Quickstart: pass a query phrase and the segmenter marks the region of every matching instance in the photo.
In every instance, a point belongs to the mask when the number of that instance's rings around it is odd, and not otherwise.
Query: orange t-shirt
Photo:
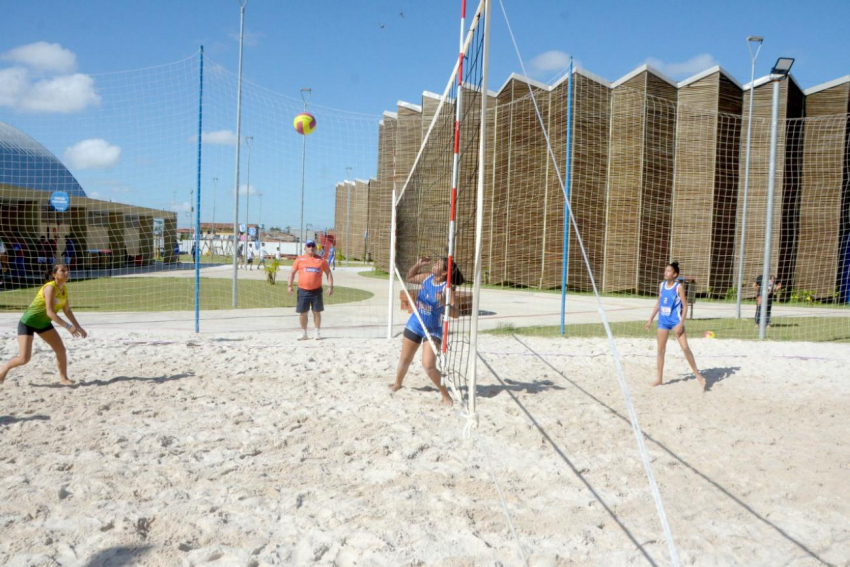
[[[327,263],[324,259],[317,256],[313,257],[306,255],[302,255],[297,258],[293,264],[292,271],[297,272],[298,288],[306,290],[314,290],[319,289],[322,285],[322,273],[330,273],[330,269]]]

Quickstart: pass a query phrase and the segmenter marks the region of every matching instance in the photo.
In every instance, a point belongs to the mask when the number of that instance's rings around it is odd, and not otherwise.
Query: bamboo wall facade
[[[623,291],[651,293],[656,289],[669,255],[676,115],[676,88],[649,70],[644,70],[613,89],[611,127],[612,131],[610,155],[608,209],[603,287],[606,292]]]
[[[545,140],[540,127],[534,104],[529,94],[529,87],[534,92],[541,115],[548,121],[549,109],[549,91],[513,75],[497,94],[499,114],[496,126],[500,133],[496,139],[495,177],[488,231],[496,252],[490,258],[490,264],[487,270],[488,282],[531,287],[539,287],[541,276],[539,258],[529,258],[528,250],[533,250],[540,256],[545,256],[542,219],[545,209],[544,197],[546,190],[548,158]]]
[[[697,293],[725,294],[733,284],[735,219],[738,185],[738,159],[740,152],[740,117],[744,94],[741,88],[718,70],[679,89],[675,178],[674,182],[671,251],[670,258],[680,262],[688,277],[695,278]]]
[[[594,275],[602,274],[604,261],[605,231],[610,124],[610,108],[611,92],[609,86],[599,79],[577,71],[574,75],[573,98],[572,160],[571,168],[570,204]],[[568,288],[572,290],[587,291],[591,290],[590,276],[584,261],[573,226],[569,228],[568,275]],[[556,88],[553,92],[553,97],[564,97],[566,93]],[[562,216],[552,219],[555,224],[564,222]],[[555,154],[559,156],[566,152],[565,143],[563,149]],[[558,115],[555,120],[561,123],[562,117]],[[555,256],[561,261],[562,251]]]
[[[393,177],[393,154],[396,143],[397,120],[394,114],[386,112],[379,128],[378,174],[369,215],[370,230],[370,246],[375,267],[390,272],[389,260],[390,232],[392,205]]]
[[[850,124],[846,116],[850,111],[850,77],[842,83],[808,95],[805,102],[807,119],[805,125],[800,210],[799,244],[796,269],[796,285],[819,299],[830,299],[842,289],[842,282],[847,275],[847,256],[850,252],[848,238],[850,230],[850,132]]]
[[[793,268],[796,261],[796,247],[799,213],[801,150],[801,121],[796,127],[787,120],[803,116],[803,93],[791,79],[780,82],[780,99],[775,182],[775,197],[772,230],[771,262],[772,270],[785,287],[793,287]],[[753,100],[753,120],[745,245],[743,262],[744,270],[744,296],[751,298],[755,296],[752,284],[762,272],[765,242],[770,136],[770,120],[772,100],[772,83],[757,84]],[[736,226],[735,265],[738,266],[743,194],[740,190]],[[745,143],[741,145],[740,171],[743,178],[745,165]],[[752,88],[744,91],[743,108],[748,108]],[[745,111],[742,118],[742,131],[746,132],[748,119]]]
[[[696,293],[727,297],[736,284],[742,212],[746,115],[750,95],[719,67],[676,85],[649,67],[640,68],[613,86],[585,71],[574,72],[572,158],[569,198],[594,276],[602,291],[655,294],[665,265],[671,260],[680,261],[683,275],[696,279]],[[568,79],[562,79],[552,87],[513,74],[498,93],[489,98],[482,264],[485,283],[538,288],[559,288],[561,279],[565,198],[558,178],[565,176]],[[819,299],[832,297],[850,272],[842,267],[850,254],[850,126],[850,81],[811,95],[808,101],[793,79],[782,82],[772,261],[773,270],[785,286],[811,290]],[[416,190],[399,207],[400,267],[415,261],[417,255],[445,255],[451,176],[454,98],[446,101],[411,181]],[[379,134],[378,178],[369,183],[366,220],[375,263],[386,270],[393,155],[396,151],[396,187],[401,191],[440,102],[440,96],[424,92],[421,107],[400,102],[396,113],[386,113]],[[752,283],[762,270],[769,154],[769,124],[772,84],[756,81],[744,268],[745,297],[753,298]],[[481,92],[464,87],[456,255],[464,273],[471,274]],[[568,289],[590,290],[590,277],[571,226],[568,262]],[[554,165],[528,88],[532,89],[552,143]]]

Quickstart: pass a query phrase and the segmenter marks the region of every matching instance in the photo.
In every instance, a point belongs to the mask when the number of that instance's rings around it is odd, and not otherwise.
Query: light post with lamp
[[[778,123],[780,96],[780,83],[788,77],[792,66],[794,62],[794,58],[780,57],[771,71],[769,79],[772,83],[772,96],[770,142],[770,152],[768,186],[764,256],[764,262],[760,289],[761,297],[761,304],[759,326],[759,338],[764,339],[766,334],[768,303],[770,288],[770,272],[774,201],[777,153]],[[754,93],[754,85],[751,85],[751,99]]]

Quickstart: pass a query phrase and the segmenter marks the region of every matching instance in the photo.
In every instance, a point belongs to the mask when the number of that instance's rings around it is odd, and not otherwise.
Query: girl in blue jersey
[[[411,315],[404,330],[402,348],[395,383],[389,387],[394,392],[400,389],[409,367],[419,347],[426,339],[429,334],[435,348],[425,344],[422,353],[422,365],[431,380],[440,391],[443,404],[452,405],[452,400],[446,388],[441,385],[441,376],[436,367],[436,358],[435,351],[441,348],[443,332],[443,319],[445,311],[445,293],[447,285],[457,286],[464,283],[464,279],[457,265],[453,266],[451,279],[448,283],[448,259],[442,258],[433,264],[429,272],[421,273],[422,268],[432,263],[429,257],[422,257],[408,272],[406,278],[409,283],[421,285],[416,300],[416,312]],[[449,309],[451,314],[455,308],[450,304]]]
[[[698,371],[693,354],[688,345],[684,322],[684,315],[687,309],[687,300],[683,288],[677,280],[680,271],[678,262],[672,262],[665,267],[664,280],[660,286],[660,293],[659,298],[645,327],[648,332],[656,315],[659,314],[657,334],[657,379],[651,386],[657,386],[663,384],[663,372],[666,349],[670,331],[673,331],[687,360],[699,383],[704,390],[706,385],[705,380]]]

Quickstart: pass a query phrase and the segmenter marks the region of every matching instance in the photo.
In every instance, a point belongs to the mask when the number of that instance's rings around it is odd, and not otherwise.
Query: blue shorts
[[[426,338],[426,333],[415,313],[409,318],[404,331],[404,336],[419,343]],[[442,341],[442,329],[428,329],[428,333],[434,341]],[[418,341],[412,337],[415,336],[419,337]]]
[[[674,329],[678,325],[683,321],[665,318],[659,318],[658,325],[658,330],[665,330],[670,331]]]

